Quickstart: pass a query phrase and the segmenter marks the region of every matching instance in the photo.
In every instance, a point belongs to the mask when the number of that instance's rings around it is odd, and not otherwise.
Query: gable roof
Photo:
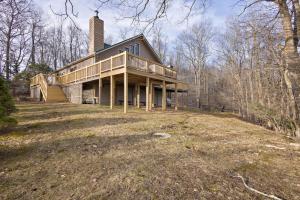
[[[158,61],[161,64],[163,64],[161,60],[153,48],[150,44],[149,42],[144,35],[145,34],[141,34],[137,35],[122,41],[112,45],[108,46],[106,46],[108,47],[97,51],[96,52],[95,54],[101,53],[106,51],[117,47],[131,41],[138,39],[142,39],[145,43],[146,45],[154,56]]]

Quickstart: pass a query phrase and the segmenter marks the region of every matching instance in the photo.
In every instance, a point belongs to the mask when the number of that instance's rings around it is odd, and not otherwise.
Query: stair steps
[[[43,74],[38,74],[35,79],[35,83],[40,86],[44,101],[48,103],[63,102],[68,102],[67,98],[66,98],[65,94],[62,89],[59,85],[52,85],[48,84],[47,80]]]

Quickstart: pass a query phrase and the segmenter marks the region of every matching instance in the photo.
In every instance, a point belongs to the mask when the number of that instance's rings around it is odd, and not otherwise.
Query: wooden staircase
[[[35,79],[32,79],[32,83],[35,85],[39,85],[44,101],[47,102],[51,103],[58,102],[67,102],[67,99],[62,89],[59,85],[55,85],[49,84],[47,80],[43,74],[38,74],[38,75],[33,78]]]

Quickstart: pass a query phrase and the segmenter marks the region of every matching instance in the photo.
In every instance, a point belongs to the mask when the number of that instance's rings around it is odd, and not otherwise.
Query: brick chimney
[[[98,50],[100,50],[104,48],[104,21],[100,19],[99,20],[98,13],[96,10],[96,16],[91,17],[89,20],[89,54],[93,54],[94,53]]]

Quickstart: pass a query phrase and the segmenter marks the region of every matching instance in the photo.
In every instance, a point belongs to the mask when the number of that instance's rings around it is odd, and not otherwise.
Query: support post
[[[163,83],[162,92],[162,111],[165,111],[166,109],[166,83],[164,79]]]
[[[152,95],[153,89],[153,85],[152,81],[150,81],[149,86],[150,86],[149,91],[149,105],[148,103],[150,112],[152,109],[152,105],[153,101],[152,103],[153,97],[153,93]]]
[[[138,82],[137,87],[137,108],[140,108],[140,85]]]
[[[86,81],[88,77],[88,73],[87,66],[85,70],[86,74]]]
[[[83,90],[83,86],[81,82],[79,85],[80,90],[79,93],[79,103],[82,104],[83,102],[83,97],[82,99],[83,95],[83,91],[81,90]]]
[[[126,71],[124,74],[124,113],[127,113],[128,107],[128,74]]]
[[[152,85],[152,106],[154,109],[155,105],[155,88],[153,84]]]
[[[149,111],[149,77],[146,77],[146,111]]]
[[[135,84],[134,89],[134,94],[133,105],[136,106],[137,106],[137,84]]]
[[[114,109],[113,108],[115,101],[115,82],[114,77],[112,74],[110,77],[110,109]]]
[[[179,84],[175,83],[175,111],[179,110],[178,109],[178,85]]]
[[[100,106],[101,104],[102,90],[102,79],[100,76],[99,81],[99,96],[98,97],[99,99],[98,102]]]

